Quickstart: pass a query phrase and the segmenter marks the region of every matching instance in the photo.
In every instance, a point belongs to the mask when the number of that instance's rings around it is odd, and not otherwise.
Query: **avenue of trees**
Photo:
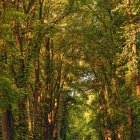
[[[0,140],[93,140],[140,140],[140,0],[1,0],[0,3],[0,91]]]

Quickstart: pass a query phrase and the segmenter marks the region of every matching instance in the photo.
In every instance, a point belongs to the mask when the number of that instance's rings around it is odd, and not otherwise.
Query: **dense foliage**
[[[7,140],[140,140],[140,0],[129,0],[2,0],[0,3],[0,19],[1,23],[0,28],[0,116],[0,139]]]

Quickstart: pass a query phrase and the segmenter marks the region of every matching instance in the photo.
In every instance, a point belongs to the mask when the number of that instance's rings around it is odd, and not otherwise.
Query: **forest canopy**
[[[140,140],[140,0],[1,0],[0,3],[0,91],[0,139],[5,140]]]

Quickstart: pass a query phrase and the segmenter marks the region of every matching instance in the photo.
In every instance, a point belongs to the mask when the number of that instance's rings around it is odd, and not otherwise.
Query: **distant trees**
[[[98,104],[97,112],[95,127],[99,135],[99,139],[104,139],[111,138],[112,140],[119,139],[138,139],[140,134],[139,130],[138,130],[140,126],[138,120],[140,116],[139,111],[139,80],[139,44],[139,27],[140,23],[138,17],[139,2],[137,1],[133,2],[129,1],[103,1],[99,1],[92,4],[90,3],[86,5],[91,11],[93,15],[92,22],[89,27],[85,28],[84,33],[86,33],[84,43],[87,47],[85,51],[85,60],[90,66],[93,71],[94,72],[90,72],[94,77],[91,87],[98,96],[94,99]]]

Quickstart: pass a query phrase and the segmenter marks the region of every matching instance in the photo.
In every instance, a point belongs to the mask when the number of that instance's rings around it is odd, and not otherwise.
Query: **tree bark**
[[[3,112],[2,115],[2,136],[3,140],[14,140],[14,131],[13,120],[13,116],[11,108],[7,109],[5,109],[7,110]]]

